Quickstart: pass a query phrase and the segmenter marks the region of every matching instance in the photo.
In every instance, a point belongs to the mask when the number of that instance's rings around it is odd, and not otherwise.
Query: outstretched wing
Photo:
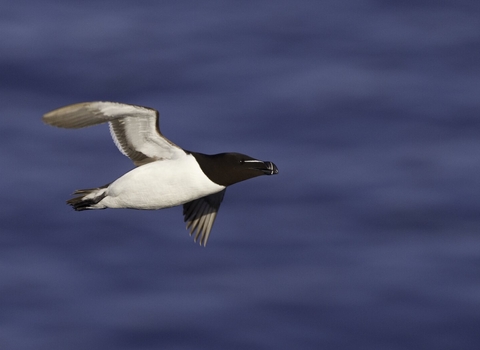
[[[226,190],[225,189],[217,193],[212,194],[184,204],[183,209],[184,221],[187,222],[187,229],[190,229],[190,233],[191,237],[195,232],[194,241],[196,242],[198,238],[200,245],[206,245],[215,219]]]
[[[128,157],[138,166],[157,160],[168,159],[173,159],[185,153],[182,149],[166,138],[161,133],[158,125],[159,121],[159,112],[150,108],[113,102],[87,102],[69,105],[52,111],[43,116],[43,121],[50,125],[65,128],[81,128],[108,122],[110,127],[110,131],[115,144],[122,153]]]

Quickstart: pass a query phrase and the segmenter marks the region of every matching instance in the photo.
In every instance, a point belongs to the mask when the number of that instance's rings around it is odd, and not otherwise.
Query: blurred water
[[[0,16],[0,116],[0,158],[2,162],[0,254],[0,349],[478,349],[480,345],[479,159],[480,139],[480,39],[479,4],[473,1],[403,1],[395,5],[374,1],[296,1],[209,1],[65,2],[3,1]],[[180,207],[159,211],[109,210],[77,213],[63,203],[74,189],[101,185],[113,180],[133,167],[111,142],[106,126],[74,131],[50,128],[41,123],[41,114],[63,105],[88,100],[113,100],[159,108],[163,133],[182,147],[206,153],[237,151],[277,163],[280,175],[255,179],[229,188],[207,248],[197,247],[184,230]]]

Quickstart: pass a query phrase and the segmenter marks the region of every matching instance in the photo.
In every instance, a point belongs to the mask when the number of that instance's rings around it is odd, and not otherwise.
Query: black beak
[[[278,169],[274,163],[269,161],[267,161],[263,162],[266,168],[261,169],[265,175],[271,175],[278,174]]]

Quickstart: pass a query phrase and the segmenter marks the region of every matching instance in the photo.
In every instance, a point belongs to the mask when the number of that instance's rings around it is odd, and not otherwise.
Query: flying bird
[[[45,123],[56,127],[76,129],[104,123],[108,123],[113,140],[120,152],[131,159],[136,167],[108,185],[95,188],[78,190],[74,192],[75,197],[67,201],[76,211],[111,208],[160,209],[183,205],[183,215],[191,236],[202,245],[206,245],[215,219],[227,187],[239,182],[262,175],[273,175],[279,172],[275,164],[269,161],[262,161],[240,153],[224,153],[209,155],[182,149],[162,135],[159,126],[159,112],[151,108],[114,102],[86,102],[69,105],[47,113],[42,117]]]

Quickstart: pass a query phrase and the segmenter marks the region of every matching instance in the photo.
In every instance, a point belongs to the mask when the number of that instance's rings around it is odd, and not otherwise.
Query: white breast
[[[154,162],[138,167],[127,173],[118,179],[109,186],[105,197],[101,203],[107,207],[116,208],[158,209],[180,205],[185,203],[222,190],[226,187],[213,183],[203,172],[195,159],[192,155],[184,155],[186,156],[172,160],[163,160]]]

